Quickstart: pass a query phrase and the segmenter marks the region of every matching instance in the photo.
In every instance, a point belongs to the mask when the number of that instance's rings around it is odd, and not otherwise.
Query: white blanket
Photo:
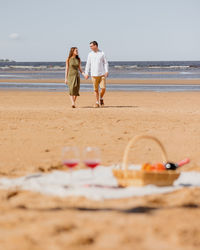
[[[116,180],[112,173],[112,167],[105,167],[101,166],[96,168],[92,174],[90,169],[88,169],[73,171],[72,173],[60,171],[56,171],[46,174],[39,173],[28,175],[27,176],[13,179],[7,178],[0,178],[0,189],[15,189],[28,190],[38,192],[45,194],[63,197],[72,196],[83,196],[87,198],[95,200],[111,199],[128,198],[126,197],[140,196],[165,193],[180,189],[185,186],[200,186],[200,172],[182,172],[179,178],[175,181],[173,186],[165,187],[157,187],[153,185],[150,185],[142,187],[138,187],[118,188]]]

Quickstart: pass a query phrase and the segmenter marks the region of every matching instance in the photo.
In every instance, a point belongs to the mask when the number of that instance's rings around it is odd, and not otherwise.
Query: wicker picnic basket
[[[133,186],[142,186],[151,184],[159,186],[171,186],[175,180],[179,177],[180,173],[175,170],[157,171],[134,170],[128,168],[128,157],[131,146],[136,143],[140,140],[143,139],[148,139],[152,140],[157,143],[157,144],[160,148],[162,153],[163,162],[167,163],[167,155],[164,147],[162,143],[156,138],[152,136],[146,135],[140,135],[135,137],[134,137],[130,140],[125,149],[123,157],[122,168],[118,169],[113,169],[113,175],[117,178],[118,182],[118,185],[122,187]]]

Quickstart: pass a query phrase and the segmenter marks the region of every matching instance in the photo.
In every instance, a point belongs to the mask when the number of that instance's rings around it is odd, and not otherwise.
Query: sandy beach
[[[200,1],[88,1],[35,1],[1,1],[0,14],[1,25],[0,46],[0,250],[200,250],[200,58],[199,47]],[[64,148],[76,146],[80,154],[63,156]],[[100,150],[92,151],[93,156],[85,153],[90,147],[96,147]],[[102,99],[98,100],[97,87],[104,89],[101,93]],[[78,96],[80,90],[80,96],[76,99],[68,94]],[[106,105],[99,108],[98,101]]]
[[[121,78],[123,79],[118,78],[114,79],[114,78],[109,79],[108,77],[107,84],[157,84],[161,85],[165,84],[174,85],[184,85],[182,84],[188,85],[192,84],[196,85],[200,85],[200,79],[176,79],[178,78],[170,79],[129,79]],[[1,77],[0,82],[6,82],[25,83],[64,83],[63,79],[59,79],[57,78],[53,79],[53,78],[46,79],[42,78],[38,79],[33,78],[33,79],[28,78],[20,79],[13,78],[13,79],[6,78],[2,78]],[[90,83],[91,85],[91,79],[85,80],[86,79],[81,79],[81,83]],[[8,74],[10,73],[9,71]]]
[[[49,172],[56,169],[66,171],[61,164],[61,150],[63,146],[76,145],[82,150],[86,146],[98,146],[102,152],[102,165],[107,166],[121,162],[124,149],[129,140],[134,136],[140,134],[149,134],[157,137],[164,143],[169,159],[175,162],[188,157],[192,160],[189,165],[182,167],[182,171],[200,170],[199,154],[200,136],[200,100],[198,92],[167,93],[145,92],[107,92],[105,99],[106,107],[97,109],[93,108],[94,100],[93,93],[81,93],[76,109],[71,109],[68,93],[61,92],[5,91],[0,91],[0,177],[17,177],[36,172]],[[0,250],[19,250],[96,249],[134,249],[138,250],[169,249],[191,250],[200,248],[200,208],[200,188],[186,188],[169,194],[149,196],[117,200],[109,200],[101,202],[93,201],[81,197],[61,198],[43,195],[26,191],[6,190],[0,190],[1,211],[0,220]],[[147,141],[142,141],[135,146],[130,155],[130,163],[136,163],[161,161],[161,156],[159,148]]]

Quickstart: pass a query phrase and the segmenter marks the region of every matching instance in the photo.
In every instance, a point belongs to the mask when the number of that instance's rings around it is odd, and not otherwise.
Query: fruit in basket
[[[173,185],[173,182],[180,176],[180,172],[178,171],[168,171],[165,166],[165,163],[168,163],[167,156],[165,149],[162,143],[156,138],[152,136],[148,135],[141,135],[132,138],[127,145],[124,152],[123,159],[123,168],[121,169],[113,169],[113,173],[117,179],[120,187],[137,186],[151,185],[164,186],[169,186]],[[163,163],[159,163],[153,164],[149,163],[145,163],[140,167],[141,171],[138,171],[138,168],[130,169],[128,163],[128,157],[131,146],[135,143],[141,139],[148,139],[152,140],[157,143],[160,148],[162,152],[162,157]],[[181,165],[178,163],[179,166],[183,165],[183,162]]]
[[[149,171],[165,171],[166,170],[165,166],[161,163],[152,164],[148,163],[146,163],[142,165],[142,170]]]
[[[187,158],[177,163],[170,162],[164,163],[166,164],[158,163],[152,164],[148,163],[144,163],[142,166],[142,170],[149,171],[160,171],[171,170],[175,170],[180,167],[190,162],[189,158]]]
[[[151,169],[151,164],[149,163],[145,163],[143,164],[141,169],[146,171],[150,171]]]
[[[155,167],[154,168],[154,170],[161,171],[165,171],[166,169],[164,164],[160,163],[157,163],[151,166]]]

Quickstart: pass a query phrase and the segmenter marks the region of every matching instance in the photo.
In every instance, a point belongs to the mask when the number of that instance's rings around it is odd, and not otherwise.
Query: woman
[[[79,71],[81,72],[84,77],[85,75],[82,70],[81,65],[81,61],[78,55],[78,51],[77,47],[71,47],[69,55],[66,61],[65,81],[66,84],[68,84],[70,99],[72,104],[72,108],[76,108],[75,104],[77,96],[79,96],[80,84],[80,78]]]

